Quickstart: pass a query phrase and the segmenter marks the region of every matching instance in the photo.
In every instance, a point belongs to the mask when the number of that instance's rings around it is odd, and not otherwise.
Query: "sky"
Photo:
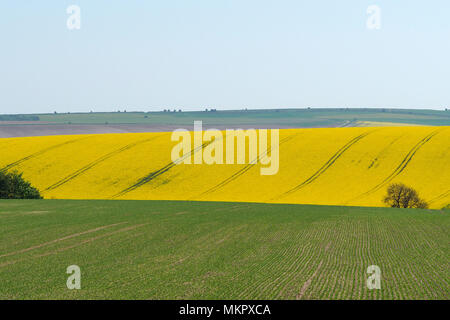
[[[0,1],[0,113],[27,113],[124,110],[155,111],[170,107],[184,110],[262,108],[349,107],[374,107],[442,109],[450,106],[450,1],[446,0],[200,0],[57,0]],[[68,29],[67,20],[72,16],[66,11],[71,4],[80,7],[80,29]],[[379,16],[366,12],[372,4],[381,10]],[[367,20],[379,22],[379,29],[368,29]]]

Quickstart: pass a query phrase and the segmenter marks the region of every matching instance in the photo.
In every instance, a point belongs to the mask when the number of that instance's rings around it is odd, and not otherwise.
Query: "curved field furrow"
[[[172,162],[161,168],[145,176],[140,179],[134,184],[118,193],[111,198],[117,198],[137,189],[142,186],[165,173],[171,169],[178,164],[183,162],[187,157],[191,157],[197,152],[204,149],[208,145],[214,141],[210,141],[205,143],[200,146],[193,149],[190,152],[183,155],[175,162]]]
[[[232,175],[215,186],[204,192],[200,195],[197,197],[200,198],[205,195],[212,193],[222,188],[231,182],[235,180],[244,174],[249,170],[255,166],[261,158],[265,157],[269,152],[270,151],[274,150],[271,146],[270,148],[266,150],[260,154],[248,164],[243,168],[239,170]],[[279,146],[291,140],[299,134],[295,134],[285,138],[280,141]]]
[[[396,177],[403,172],[414,156],[420,149],[436,135],[443,129],[439,129],[434,131],[425,137],[416,144],[408,153],[402,161],[393,172],[380,183],[368,191],[362,194],[354,199],[353,200],[361,198],[371,194],[371,193],[375,192],[381,188],[386,185]]]
[[[75,142],[83,139],[85,138],[78,138],[51,146],[34,153],[11,163],[0,169],[0,172],[5,172],[12,168],[17,166],[21,164],[26,161],[30,160],[48,152]]]
[[[119,154],[134,147],[143,143],[151,141],[157,138],[157,136],[149,139],[146,139],[129,144],[121,148],[109,153],[86,165],[62,179],[50,186],[45,189],[43,192],[53,190],[70,181],[86,172],[94,167],[99,164]]]
[[[295,192],[309,184],[313,182],[320,176],[329,168],[331,167],[340,156],[352,146],[359,141],[374,131],[370,131],[362,134],[356,137],[351,140],[335,153],[324,165],[311,176],[307,179],[295,187],[287,191],[281,195],[275,198],[275,199],[283,197]]]
[[[429,203],[435,203],[437,201],[444,199],[450,195],[450,190],[447,190],[447,191],[430,200]]]

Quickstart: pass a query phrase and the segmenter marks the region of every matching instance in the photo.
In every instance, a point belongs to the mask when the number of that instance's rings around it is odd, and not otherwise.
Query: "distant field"
[[[239,124],[243,125],[262,124],[272,124],[315,127],[316,126],[340,126],[356,121],[374,121],[428,125],[450,125],[450,111],[407,109],[380,109],[334,108],[324,109],[272,109],[223,111],[219,110],[214,112],[208,111],[172,112],[108,112],[43,114],[25,115],[0,115],[0,121],[38,120],[45,123],[64,124],[106,124],[147,124],[170,125],[192,125],[194,120],[202,120],[207,125],[216,125]]]
[[[0,171],[18,170],[41,191],[46,199],[123,199],[146,200],[194,200],[287,203],[336,205],[384,206],[382,200],[388,185],[393,182],[402,182],[416,189],[432,208],[441,208],[450,202],[450,127],[419,127],[408,127],[291,129],[280,130],[279,171],[274,175],[261,175],[261,164],[247,158],[246,164],[183,164],[175,165],[171,159],[171,150],[177,143],[170,140],[171,133],[117,134],[39,137],[0,139],[0,150],[9,150],[0,157]],[[259,150],[259,157],[264,158],[266,150]],[[195,154],[202,152],[201,148],[191,152]]]
[[[194,120],[202,120],[204,128],[216,128],[222,130],[228,128],[296,128],[389,126],[417,125],[438,126],[450,126],[450,111],[421,110],[407,109],[354,109],[336,108],[334,109],[288,109],[266,110],[246,110],[206,112],[134,112],[86,113],[73,113],[26,115],[0,115],[0,137],[13,137],[59,135],[109,133],[155,132],[172,131],[178,128],[192,129]]]
[[[289,125],[303,127],[331,127],[344,125],[351,121],[376,121],[430,125],[450,125],[450,111],[416,110],[374,109],[280,109],[276,110],[250,110],[206,112],[172,112],[168,113],[160,112],[141,113],[129,112],[114,113],[54,114],[39,115],[41,121],[46,121],[60,123],[65,123],[69,122],[82,124],[93,123],[126,123],[149,124],[182,125],[192,125],[194,120],[202,120],[207,125],[238,124],[246,125],[259,124],[270,124]]]
[[[1,200],[0,205],[0,299],[286,299],[449,299],[449,212],[428,210],[264,204],[154,201]],[[81,290],[68,290],[66,268],[70,265],[78,265],[81,269]],[[370,290],[366,287],[367,269],[372,264],[381,268],[381,290]]]

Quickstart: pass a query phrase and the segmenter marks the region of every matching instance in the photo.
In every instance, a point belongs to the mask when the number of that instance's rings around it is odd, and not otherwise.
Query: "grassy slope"
[[[141,201],[78,201],[58,200],[26,201],[2,200],[0,204],[0,299],[33,298],[124,298],[129,299],[208,298],[365,299],[448,299],[449,225],[448,212],[440,211],[397,209],[232,203]],[[66,267],[73,264],[80,265],[82,274],[82,289],[74,292],[66,288]],[[366,267],[377,264],[382,270],[382,289],[370,291],[366,288]],[[84,232],[69,238],[61,238]]]
[[[450,111],[399,109],[378,109],[339,109],[291,109],[234,111],[165,113],[161,112],[152,112],[146,113],[142,112],[86,113],[58,114],[39,114],[40,120],[58,124],[103,124],[107,123],[112,124],[147,124],[192,126],[194,120],[203,120],[205,125],[225,125],[229,124],[238,125],[280,125],[296,127],[324,127],[348,125],[348,121],[371,121],[418,124],[425,125],[450,125]]]

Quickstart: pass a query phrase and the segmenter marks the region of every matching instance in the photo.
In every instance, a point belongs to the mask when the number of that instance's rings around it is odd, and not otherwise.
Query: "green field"
[[[230,299],[449,299],[449,211],[431,210],[230,203],[150,201],[1,200],[0,205],[0,299],[7,299]],[[369,290],[366,286],[366,268],[372,264],[381,267],[381,290]],[[66,268],[70,265],[78,265],[81,269],[81,290],[68,290]]]
[[[259,110],[245,110],[206,112],[125,112],[111,112],[41,114],[33,115],[38,116],[40,121],[55,124],[126,124],[175,125],[192,126],[194,120],[202,120],[205,125],[265,125],[297,127],[329,127],[351,125],[352,122],[359,121],[391,122],[398,123],[428,125],[450,125],[450,111],[406,109],[375,109],[333,108],[325,109],[313,108],[311,109],[281,109]],[[17,120],[32,120],[24,116],[18,116]],[[16,120],[11,116],[3,116],[5,120]]]

